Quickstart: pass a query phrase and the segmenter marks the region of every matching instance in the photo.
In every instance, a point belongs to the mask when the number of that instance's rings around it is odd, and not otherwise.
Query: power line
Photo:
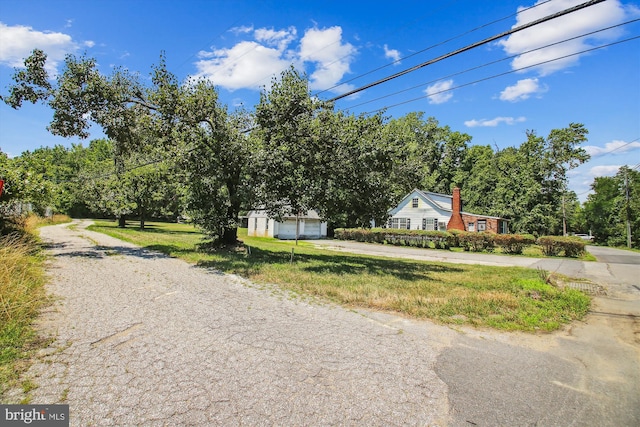
[[[331,43],[320,48],[312,53],[300,58],[301,59],[307,58],[311,55],[321,51],[341,41],[338,40]],[[268,75],[261,78],[248,86],[252,87],[265,80],[276,75],[276,73],[272,73]],[[330,65],[334,64],[350,56],[349,54],[348,54],[335,60],[330,63],[324,65],[321,69],[325,69]],[[413,23],[422,19],[426,16],[430,15],[438,11],[447,8],[443,7],[436,10],[432,10],[428,13],[412,21]],[[396,29],[395,32],[399,30],[408,26],[410,26],[407,24]],[[373,41],[376,41],[384,37],[386,35],[383,35]],[[451,0],[450,3],[453,3],[458,0]],[[542,3],[545,3],[553,0],[547,0]],[[347,82],[343,82],[338,85],[339,86]],[[287,69],[286,68],[279,71],[281,72]],[[387,67],[385,66],[380,68]]]
[[[495,78],[510,74],[547,63],[588,52],[611,46],[640,38],[640,36],[636,36],[630,38],[618,41],[577,52],[534,64],[528,66],[480,79],[451,88],[433,93],[429,95],[423,96],[392,105],[376,110],[364,114],[370,114],[426,98],[441,93],[452,91],[464,87]],[[166,159],[152,161],[139,165],[125,169],[124,173],[150,165],[160,163],[166,161]],[[639,140],[640,138],[636,139],[615,148],[602,154],[609,154]],[[116,172],[111,172],[101,175],[89,179],[97,179],[113,175]],[[201,147],[193,147],[182,154],[185,155]],[[256,129],[256,126],[241,132],[244,133]],[[587,190],[586,192],[580,193],[578,195],[583,194],[591,190]]]
[[[350,106],[349,108],[351,109],[402,93],[408,92],[415,89],[424,87],[424,86],[460,75],[501,62],[526,54],[547,48],[556,45],[605,31],[621,26],[640,21],[640,17],[636,19],[587,33],[552,43],[536,48],[490,62],[442,77],[401,90]]]
[[[455,36],[421,50],[369,71],[318,92],[313,95],[317,96],[322,93],[326,92],[353,81],[388,67],[435,48],[443,45],[479,30],[513,17],[521,13],[535,8],[553,0],[546,0],[529,7],[522,9],[517,12],[504,17],[479,26]],[[345,58],[344,56],[329,64],[330,65]]]
[[[640,36],[632,37],[607,44],[595,47],[570,54],[561,56],[550,60],[543,61],[530,65],[494,75],[456,86],[431,93],[428,95],[422,96],[391,105],[386,106],[382,108],[364,113],[367,114],[371,114],[401,105],[413,102],[436,95],[452,91],[464,87],[510,74],[527,69],[539,66],[548,63],[589,52],[603,48],[630,41],[640,38]]]
[[[606,0],[592,0],[581,4],[547,16],[542,18],[490,37],[480,41],[427,61],[366,85],[335,97],[328,100],[328,102],[333,102],[394,79],[427,66],[494,41],[506,36],[526,29],[551,20],[602,2]]]

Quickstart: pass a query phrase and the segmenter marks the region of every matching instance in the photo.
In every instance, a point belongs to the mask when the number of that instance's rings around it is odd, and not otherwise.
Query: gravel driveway
[[[51,261],[49,291],[56,301],[41,318],[40,328],[56,338],[40,355],[25,377],[39,386],[31,392],[31,403],[69,403],[71,426],[110,425],[116,426],[311,425],[529,426],[534,425],[580,426],[585,425],[612,426],[640,425],[640,299],[597,299],[594,314],[554,334],[536,335],[445,327],[386,314],[309,302],[269,286],[257,286],[239,278],[199,268],[84,229],[88,222],[76,222],[75,228],[64,225],[43,228],[40,235],[50,243]],[[19,402],[23,396],[17,390],[6,403]]]
[[[94,425],[319,425],[342,424],[375,425],[426,425],[442,423],[448,412],[446,386],[434,373],[438,344],[377,323],[357,313],[330,306],[306,303],[270,287],[262,289],[245,284],[238,278],[194,267],[184,262],[141,250],[121,241],[83,229],[81,224],[75,232],[63,225],[43,228],[40,235],[52,244],[52,281],[49,291],[60,298],[43,319],[44,326],[57,334],[57,340],[30,372],[39,387],[32,391],[32,403],[69,403],[71,425],[83,426]]]

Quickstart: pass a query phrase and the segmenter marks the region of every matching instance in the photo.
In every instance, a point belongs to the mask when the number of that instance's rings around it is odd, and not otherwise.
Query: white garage
[[[274,237],[285,240],[296,239],[296,217],[292,215],[287,215],[280,221],[270,218],[265,210],[252,210],[247,214],[248,222],[248,236]],[[316,211],[311,210],[304,215],[298,216],[299,239],[315,239],[327,237],[327,223],[322,220]]]

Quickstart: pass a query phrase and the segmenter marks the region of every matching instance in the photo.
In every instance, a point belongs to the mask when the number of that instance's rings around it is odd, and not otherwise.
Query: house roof
[[[246,216],[248,218],[271,218],[265,209],[255,209],[249,211]],[[313,219],[322,220],[318,213],[314,210],[310,210],[303,215],[299,215],[298,218],[303,219]],[[281,217],[284,219],[295,219],[297,215],[290,214],[286,214]]]
[[[416,193],[435,207],[447,212],[452,212],[453,196],[451,195],[425,191],[415,188],[402,199],[393,209],[389,210],[390,213],[395,210],[407,199],[415,193]],[[493,216],[477,214],[461,211],[461,214],[472,216],[479,218],[507,220],[505,218]]]
[[[452,208],[452,196],[436,193],[423,191],[416,188],[413,190],[400,200],[400,202],[392,209],[388,211],[391,213],[397,209],[402,203],[414,194],[418,194],[423,199],[437,208],[444,211],[451,212]],[[442,198],[447,200],[437,200]]]
[[[436,205],[440,208],[447,211],[451,211],[452,207],[452,201],[453,197],[451,195],[447,195],[438,193],[431,192],[427,192],[416,188],[410,193],[406,197],[410,196],[414,192],[420,193],[423,197],[427,199]],[[445,201],[437,200],[439,198],[443,198],[448,199]]]
[[[461,214],[475,217],[479,219],[497,219],[505,221],[511,221],[511,220],[506,218],[493,216],[486,215],[480,214],[471,213],[462,211]]]

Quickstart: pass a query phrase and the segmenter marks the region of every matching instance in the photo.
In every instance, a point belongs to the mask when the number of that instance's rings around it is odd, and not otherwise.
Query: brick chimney
[[[452,214],[447,226],[447,230],[460,230],[465,231],[465,226],[461,214],[462,206],[460,194],[460,190],[457,186],[453,189],[452,204]]]

